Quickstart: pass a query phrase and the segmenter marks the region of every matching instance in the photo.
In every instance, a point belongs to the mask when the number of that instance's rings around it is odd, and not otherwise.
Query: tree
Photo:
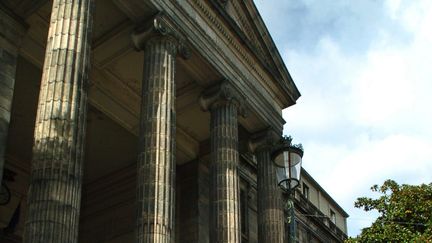
[[[379,198],[375,199],[364,197],[358,198],[354,207],[361,208],[366,211],[376,210],[379,212],[379,216],[371,226],[363,229],[360,235],[354,238],[350,238],[345,242],[349,243],[360,242],[432,242],[432,183],[428,184],[414,185],[400,185],[392,180],[386,180],[382,186],[375,185],[370,189],[381,194]]]

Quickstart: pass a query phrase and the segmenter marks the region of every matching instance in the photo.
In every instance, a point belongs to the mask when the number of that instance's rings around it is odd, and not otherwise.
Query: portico
[[[299,95],[252,1],[166,1],[112,0],[28,1],[5,1],[1,18],[22,40],[18,42],[2,40],[0,48],[13,48],[17,62],[2,66],[17,72],[0,81],[10,85],[7,96],[12,108],[8,108],[10,121],[1,124],[4,150],[5,168],[14,173],[13,180],[3,180],[12,192],[11,202],[3,208],[2,227],[7,227],[19,207],[20,213],[9,242],[258,242],[258,238],[263,242],[283,242],[284,236],[281,205],[269,193],[281,193],[269,183],[274,174],[268,151],[281,134],[284,121],[281,115],[282,109],[294,104]],[[248,144],[262,135],[271,134],[251,150]],[[264,234],[269,230],[277,235]],[[258,231],[257,219],[261,224]]]

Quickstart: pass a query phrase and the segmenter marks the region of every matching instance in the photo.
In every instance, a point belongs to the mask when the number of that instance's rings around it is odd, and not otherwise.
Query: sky
[[[303,166],[339,204],[350,216],[348,220],[348,232],[351,237],[359,234],[361,229],[370,225],[378,214],[354,208],[354,201],[361,196],[378,197],[369,190],[372,185],[381,184],[387,179],[393,179],[400,184],[432,183],[432,1],[428,0],[255,0],[258,9],[295,83],[302,95],[295,105],[284,110],[283,116],[287,123],[284,127],[284,134],[292,135],[295,143],[302,143],[305,149]]]

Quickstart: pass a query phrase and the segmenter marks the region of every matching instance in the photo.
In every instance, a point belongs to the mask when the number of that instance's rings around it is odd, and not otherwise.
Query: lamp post
[[[290,228],[290,237],[289,235],[290,242],[296,242],[296,232],[294,203],[293,198],[295,189],[300,185],[301,166],[303,154],[304,153],[303,148],[301,144],[296,145],[292,143],[292,139],[289,135],[289,137],[283,137],[280,144],[272,154],[272,160],[276,166],[277,170],[276,173],[279,187],[286,193],[288,194],[287,207],[290,211],[290,215],[288,221]]]

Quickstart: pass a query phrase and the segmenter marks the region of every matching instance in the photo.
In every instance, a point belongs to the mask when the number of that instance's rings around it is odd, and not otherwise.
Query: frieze
[[[261,80],[243,59],[239,55],[215,26],[219,21],[213,22],[206,16],[210,16],[213,20],[217,17],[215,13],[210,10],[209,6],[199,2],[195,4],[193,0],[186,1],[173,1],[165,2],[153,1],[158,9],[163,9],[174,23],[178,30],[181,30],[183,34],[188,33],[187,38],[190,44],[194,46],[222,75],[236,81],[231,84],[239,89],[237,91],[243,95],[247,104],[248,108],[253,109],[255,114],[260,118],[262,122],[277,130],[282,130],[282,126],[285,122],[281,115],[281,111],[278,105],[289,104],[283,102],[295,102],[290,97],[274,86],[269,88],[265,82]],[[201,9],[196,5],[199,4],[203,7]],[[219,23],[219,29],[224,28]],[[208,14],[203,14],[204,10]],[[264,75],[270,75],[265,72]]]
[[[210,8],[206,5],[204,1],[200,0],[188,0],[193,2],[193,3],[205,16],[211,23],[222,35],[229,44],[229,45],[233,47],[240,56],[253,71],[265,85],[271,89],[271,81],[264,77],[263,73],[257,68],[255,63],[250,56],[239,44],[225,28],[223,23],[219,20]],[[278,98],[282,100],[287,99],[276,91],[274,93]]]
[[[240,14],[237,15],[240,22],[243,30],[248,38],[252,43],[254,47],[262,53],[259,54],[264,55],[264,52],[262,48],[259,44],[256,38],[254,38],[254,34],[252,29],[247,20],[246,20],[244,15]],[[233,7],[237,13],[242,13],[241,6],[239,6],[239,2],[241,1],[232,1],[231,3]]]

